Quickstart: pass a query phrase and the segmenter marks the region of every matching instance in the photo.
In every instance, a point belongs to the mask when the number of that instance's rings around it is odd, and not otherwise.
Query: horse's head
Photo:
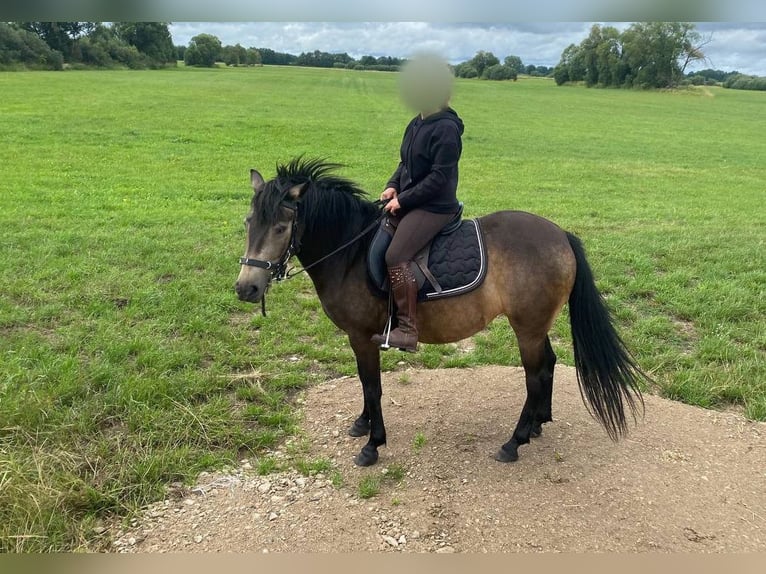
[[[272,279],[284,277],[287,263],[297,248],[297,213],[298,203],[309,184],[287,184],[279,178],[266,182],[257,170],[251,170],[251,182],[254,192],[249,213],[245,218],[246,240],[245,256],[240,259],[241,269],[235,285],[235,290],[240,300],[256,303],[262,299]]]

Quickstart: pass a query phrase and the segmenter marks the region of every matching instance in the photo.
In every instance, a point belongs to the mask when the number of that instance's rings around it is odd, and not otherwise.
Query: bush
[[[479,74],[477,68],[469,62],[465,62],[454,67],[454,73],[456,77],[463,78],[477,78]]]
[[[60,52],[53,50],[37,35],[29,31],[20,29],[15,26],[0,21],[0,68],[9,69],[21,67],[32,69],[38,69],[59,70],[63,69],[63,56]]]
[[[748,76],[743,74],[739,74],[730,77],[723,83],[723,87],[732,89],[766,91],[766,77]]]
[[[482,75],[482,79],[499,81],[510,80],[517,80],[517,74],[515,70],[503,64],[496,64],[486,68]]]

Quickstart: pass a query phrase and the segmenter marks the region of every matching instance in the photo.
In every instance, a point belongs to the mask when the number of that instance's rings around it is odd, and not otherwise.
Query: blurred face
[[[414,57],[405,64],[400,73],[399,83],[402,100],[408,107],[425,116],[440,110],[446,107],[451,97],[454,77],[446,61],[436,55],[422,54]]]

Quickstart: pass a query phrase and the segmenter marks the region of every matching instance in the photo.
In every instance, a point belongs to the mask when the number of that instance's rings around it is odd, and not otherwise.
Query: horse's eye
[[[287,229],[287,226],[285,225],[279,224],[275,229],[275,233],[279,235],[283,234]]]

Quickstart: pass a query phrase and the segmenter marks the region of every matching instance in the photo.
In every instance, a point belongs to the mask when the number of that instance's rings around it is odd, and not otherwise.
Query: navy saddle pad
[[[419,284],[418,301],[425,301],[464,294],[476,289],[483,283],[487,270],[487,260],[482,233],[478,220],[472,219],[449,224],[415,259],[416,263],[413,267]],[[385,260],[385,253],[394,237],[386,229],[387,222],[385,218],[372,240],[367,256],[368,275],[374,291],[380,297],[388,297],[389,285]],[[428,275],[434,279],[437,285],[433,285]]]

